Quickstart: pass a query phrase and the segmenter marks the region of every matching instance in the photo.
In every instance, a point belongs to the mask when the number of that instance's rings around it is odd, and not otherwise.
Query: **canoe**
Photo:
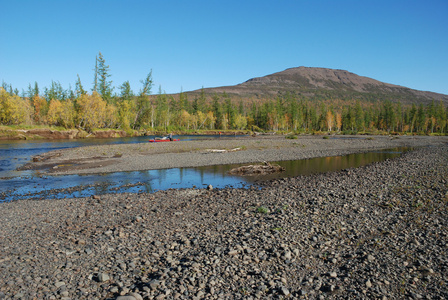
[[[171,141],[170,139],[150,139],[149,142],[171,142]],[[179,141],[181,140],[179,139],[173,139],[172,141]]]

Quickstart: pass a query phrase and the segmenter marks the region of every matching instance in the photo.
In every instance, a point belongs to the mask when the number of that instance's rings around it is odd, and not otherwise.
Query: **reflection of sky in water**
[[[287,169],[284,173],[252,177],[234,176],[228,175],[228,171],[242,165],[220,165],[195,168],[180,168],[157,170],[111,173],[100,175],[33,176],[16,177],[0,181],[0,201],[8,201],[26,198],[51,198],[82,197],[100,194],[122,192],[136,193],[141,192],[151,192],[173,188],[204,188],[210,184],[216,188],[223,188],[227,186],[241,187],[260,181],[286,177],[290,177],[358,167],[400,155],[404,148],[397,148],[384,151],[377,151],[365,153],[352,154],[343,156],[327,157],[290,161],[276,162]]]

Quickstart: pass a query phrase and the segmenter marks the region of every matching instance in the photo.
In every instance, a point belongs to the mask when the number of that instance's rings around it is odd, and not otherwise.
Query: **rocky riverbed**
[[[250,189],[195,189],[162,191],[152,194],[120,194],[96,196],[91,198],[33,201],[18,201],[0,204],[0,299],[307,299],[448,299],[448,145],[441,143],[431,147],[419,148],[398,158],[355,169],[272,181]]]

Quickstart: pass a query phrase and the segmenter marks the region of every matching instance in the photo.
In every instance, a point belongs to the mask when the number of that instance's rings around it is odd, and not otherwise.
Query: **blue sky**
[[[382,81],[412,88],[448,94],[448,1],[344,0],[322,1],[300,0],[254,1],[250,0],[202,1],[191,0],[163,1],[112,0],[64,1],[17,1],[0,0],[1,13],[0,22],[0,79],[21,91],[37,81],[41,88],[50,86],[51,80],[59,81],[64,88],[74,87],[78,73],[85,88],[91,89],[96,55],[101,51],[110,69],[111,79],[116,88],[128,79],[135,93],[141,88],[141,82],[152,68],[154,83],[153,93],[158,93],[159,86],[167,93],[238,84],[249,79],[300,66],[342,69]]]

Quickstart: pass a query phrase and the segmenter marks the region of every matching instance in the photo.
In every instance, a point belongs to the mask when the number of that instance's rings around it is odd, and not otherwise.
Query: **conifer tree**
[[[94,76],[94,80],[93,85],[92,92],[98,92],[98,58],[96,55],[95,61]]]
[[[81,83],[81,82],[79,74],[77,74],[77,79],[75,87],[76,95],[78,97],[82,96],[80,95],[85,95],[87,93],[84,89]]]
[[[121,92],[120,96],[122,99],[123,100],[130,100],[134,95],[132,90],[131,89],[129,81],[125,81],[120,87]]]
[[[111,76],[109,73],[109,67],[110,66],[106,65],[105,60],[101,52],[100,51],[98,56],[97,63],[97,72],[99,87],[98,86],[99,92],[103,99],[107,100],[111,98],[113,89],[112,85],[112,81],[107,80]]]

